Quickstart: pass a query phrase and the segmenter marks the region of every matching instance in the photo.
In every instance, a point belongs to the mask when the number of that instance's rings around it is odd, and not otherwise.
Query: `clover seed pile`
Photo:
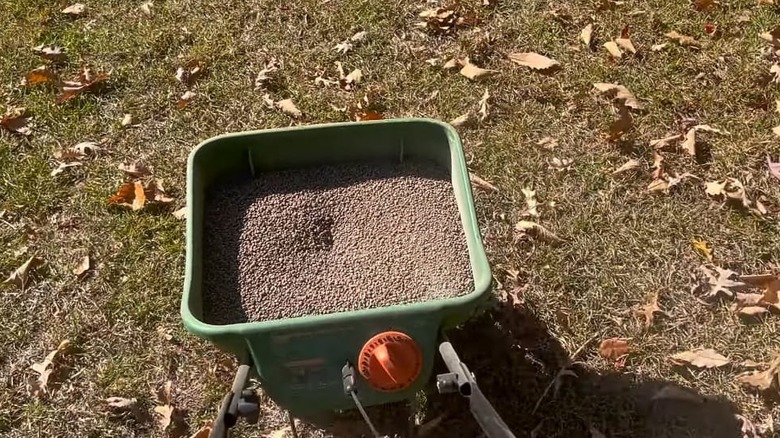
[[[359,164],[300,169],[261,174],[255,179],[218,185],[207,194],[204,229],[203,269],[204,319],[209,323],[220,324],[281,319],[410,303],[454,296],[472,291],[472,278],[465,237],[448,173],[429,163]]]

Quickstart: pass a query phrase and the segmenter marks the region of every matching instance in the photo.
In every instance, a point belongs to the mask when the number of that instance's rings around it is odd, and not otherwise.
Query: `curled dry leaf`
[[[671,189],[687,179],[691,178],[698,179],[698,177],[687,172],[680,175],[676,174],[670,175],[666,173],[659,167],[658,170],[653,173],[655,180],[651,181],[646,190],[650,193],[659,193],[670,194]]]
[[[86,9],[85,5],[81,3],[76,3],[67,7],[61,11],[64,14],[74,16],[78,16],[84,13]]]
[[[515,229],[523,234],[528,235],[549,243],[561,243],[563,240],[543,226],[534,222],[522,220],[515,225]]]
[[[108,200],[108,205],[115,205],[130,208],[134,211],[140,210],[150,203],[169,203],[173,201],[173,198],[167,196],[160,180],[152,180],[145,185],[140,181],[131,182],[122,184],[115,195]]]
[[[721,181],[714,181],[705,183],[705,192],[712,197],[747,209],[750,211],[759,215],[762,215],[767,212],[759,202],[753,202],[747,195],[744,187],[740,180],[728,177]]]
[[[548,71],[560,68],[560,63],[555,60],[533,52],[525,52],[521,53],[512,53],[508,55],[509,59],[516,64],[536,70],[546,70]]]
[[[693,287],[692,292],[705,300],[710,301],[716,300],[720,298],[727,298],[731,299],[735,297],[735,293],[749,289],[750,286],[739,280],[739,276],[736,272],[710,264],[706,264],[699,267],[700,274],[698,279],[698,283]]]
[[[632,350],[629,338],[609,338],[603,340],[600,344],[598,350],[599,355],[604,358],[611,361],[615,361],[627,354]]]
[[[73,273],[79,279],[83,279],[92,267],[90,257],[86,254],[81,260],[77,267],[73,269]]]
[[[593,26],[593,24],[588,24],[586,27],[581,30],[580,35],[580,40],[588,47],[590,47],[592,42]]]
[[[63,354],[67,353],[70,346],[70,340],[63,340],[56,349],[48,353],[42,362],[34,363],[29,368],[37,373],[37,377],[29,382],[29,390],[31,395],[38,398],[48,392],[48,383],[51,376],[55,369],[57,363],[57,359]]]
[[[143,160],[138,159],[131,162],[125,162],[118,165],[118,169],[125,173],[129,176],[134,178],[138,178],[146,176],[151,175],[152,171],[149,166],[146,165]]]
[[[637,169],[642,165],[638,160],[634,159],[629,159],[628,161],[616,169],[611,172],[612,175],[615,175],[629,171]]]
[[[603,46],[613,58],[619,59],[622,58],[622,52],[615,41],[609,41],[603,44]]]
[[[713,250],[710,246],[709,243],[703,240],[693,239],[691,243],[695,250],[706,259],[710,264],[713,260]]]
[[[656,315],[667,315],[666,312],[661,309],[658,302],[659,298],[658,292],[654,292],[648,297],[648,301],[634,310],[635,315],[643,317],[645,327],[648,328],[653,325]]]
[[[30,273],[39,267],[44,264],[44,260],[36,256],[32,256],[24,263],[10,274],[8,278],[3,283],[17,285],[19,288],[24,289],[28,282]]]
[[[446,71],[461,68],[463,64],[463,62],[458,59],[454,58],[452,58],[443,64],[442,69]]]
[[[25,135],[29,135],[33,132],[28,124],[29,115],[26,108],[16,107],[9,107],[4,115],[0,119],[0,126],[10,132]]]
[[[64,48],[58,46],[52,45],[40,45],[32,48],[33,53],[37,55],[46,60],[54,62],[61,62],[66,60],[67,56]]]
[[[617,141],[625,134],[633,128],[633,117],[630,112],[628,107],[621,103],[617,103],[617,118],[610,124],[609,131],[606,135],[606,139],[611,142]]]
[[[682,139],[684,137],[680,134],[670,136],[660,139],[651,140],[649,144],[651,147],[657,150],[662,150],[675,143]]]
[[[763,371],[754,371],[737,376],[737,381],[741,384],[759,392],[769,395],[776,395],[780,394],[780,353],[772,361],[767,369]]]
[[[474,121],[474,117],[471,112],[462,115],[450,121],[449,124],[455,127],[463,127],[470,126]]]
[[[538,202],[536,196],[536,191],[529,188],[522,188],[521,191],[525,198],[526,204],[526,208],[521,215],[526,216],[539,217],[540,215],[538,211]]]
[[[665,34],[665,38],[666,37],[671,40],[676,42],[680,45],[689,47],[698,48],[700,43],[694,38],[689,36],[683,35],[675,31],[672,31]]]
[[[472,184],[478,188],[488,191],[497,192],[500,190],[495,186],[489,182],[481,178],[475,174],[469,171],[469,177]]]
[[[499,72],[496,70],[484,69],[473,64],[467,59],[466,59],[459,73],[464,76],[473,81],[481,81],[489,78],[493,76]]]
[[[54,177],[63,173],[66,169],[74,167],[82,166],[83,163],[79,162],[73,162],[69,163],[63,162],[59,162],[58,167],[53,170],[50,174],[50,176]]]
[[[284,113],[294,118],[300,118],[303,114],[297,107],[293,102],[292,99],[285,99],[274,103],[276,107]]]
[[[476,20],[465,17],[455,10],[450,8],[433,8],[422,11],[419,15],[424,21],[417,23],[417,27],[423,28],[429,31],[437,33],[448,33],[452,32],[459,26],[470,24],[475,24]]]
[[[724,366],[729,364],[730,360],[717,352],[713,349],[702,349],[700,348],[675,354],[671,358],[672,362],[677,366],[689,365],[700,368],[715,368]]]
[[[96,142],[86,141],[88,142],[81,142],[73,146],[62,149],[54,152],[54,157],[59,160],[66,162],[81,161],[89,157],[93,157],[99,153],[102,149]]]
[[[643,109],[642,105],[634,95],[624,86],[616,84],[604,83],[594,83],[594,86],[603,96],[608,98],[615,102],[620,103],[632,109],[637,110]]]
[[[780,47],[780,25],[769,31],[759,34],[759,37],[766,41],[770,43],[777,48]]]
[[[166,405],[155,406],[154,411],[158,418],[158,424],[162,430],[166,430],[173,424],[177,421],[180,414],[179,410],[174,406],[168,404],[164,404]]]
[[[712,127],[708,125],[696,125],[687,131],[682,146],[686,152],[690,155],[695,156],[697,153],[697,138],[696,136],[698,132],[707,132],[719,134],[724,135],[729,135],[729,132]]]
[[[90,68],[86,67],[82,67],[74,80],[68,81],[63,81],[60,85],[60,92],[56,99],[56,103],[62,103],[72,99],[84,93],[89,92],[93,93],[99,91],[104,85],[109,78],[108,74],[102,73],[94,74]]]
[[[360,42],[364,40],[368,34],[366,31],[359,31],[354,34],[354,35],[350,37],[350,41],[355,42]]]

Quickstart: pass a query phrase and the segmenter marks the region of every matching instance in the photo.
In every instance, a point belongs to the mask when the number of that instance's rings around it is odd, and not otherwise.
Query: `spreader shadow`
[[[570,367],[576,376],[567,375],[560,378],[561,384],[556,394],[554,385],[543,398],[547,388],[566,363],[568,354],[546,327],[526,306],[503,304],[449,333],[450,337],[461,358],[476,376],[478,385],[517,437],[592,437],[591,427],[609,437],[689,437],[742,438],[741,423],[734,415],[739,412],[734,404],[725,399],[705,397],[668,381],[647,379],[631,373],[603,373],[581,366]],[[473,437],[480,435],[480,429],[469,413],[467,401],[455,396],[430,393],[427,404],[426,421],[437,419],[436,432],[426,432],[426,436]]]

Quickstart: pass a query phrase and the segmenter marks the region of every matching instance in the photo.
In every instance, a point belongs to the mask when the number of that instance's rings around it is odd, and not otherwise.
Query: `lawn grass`
[[[600,12],[596,2],[499,1],[493,6],[461,1],[481,22],[442,36],[417,29],[418,13],[433,3],[381,0],[370,2],[306,0],[297,3],[245,0],[158,0],[148,16],[135,4],[116,0],[88,1],[84,16],[69,18],[58,12],[66,5],[42,0],[0,0],[0,96],[4,105],[28,107],[34,132],[27,137],[0,130],[0,270],[6,276],[33,254],[46,260],[25,290],[4,284],[0,293],[0,433],[9,436],[164,436],[151,416],[157,393],[169,379],[178,387],[175,397],[193,431],[214,414],[234,372],[229,358],[184,331],[177,316],[184,266],[184,223],[169,213],[184,205],[186,156],[195,144],[218,133],[348,120],[340,108],[354,105],[370,90],[380,90],[383,117],[429,117],[446,121],[473,110],[486,89],[490,94],[490,117],[478,125],[460,129],[472,171],[500,188],[498,192],[476,191],[480,222],[499,293],[523,286],[519,308],[504,304],[453,334],[456,344],[517,436],[586,437],[592,426],[610,437],[649,436],[741,437],[735,412],[760,425],[772,417],[780,430],[780,406],[738,386],[739,366],[708,370],[674,367],[667,356],[696,347],[714,348],[737,364],[745,360],[768,361],[780,350],[780,319],[774,314],[755,324],[744,323],[723,303],[707,307],[690,293],[691,275],[704,260],[690,240],[706,240],[714,249],[715,263],[742,273],[761,273],[780,266],[780,235],[777,224],[780,182],[766,172],[765,155],[780,156],[780,144],[770,129],[780,123],[775,107],[779,86],[765,80],[772,62],[760,52],[770,45],[756,36],[779,24],[780,9],[750,0],[723,0],[709,11],[697,11],[685,0],[630,1]],[[69,59],[55,69],[68,79],[83,65],[112,74],[105,90],[56,105],[52,88],[21,86],[25,72],[45,63],[29,50],[42,43],[66,47]],[[729,131],[729,135],[705,135],[711,158],[700,162],[681,151],[664,153],[670,170],[695,174],[667,195],[646,193],[653,158],[650,140],[684,132],[690,120]],[[176,201],[158,211],[129,212],[105,204],[124,180],[118,163],[143,158]],[[592,91],[595,81],[624,84],[645,106],[632,129],[617,145],[602,138],[614,116],[611,105]],[[702,183],[727,177],[740,178],[751,195],[765,194],[770,211],[761,218],[707,198]],[[49,394],[40,401],[28,394],[29,368],[66,338],[74,345]],[[476,436],[476,428],[457,400],[432,398],[423,421],[443,415],[442,423],[429,436]],[[542,206],[539,222],[565,240],[559,246],[521,237],[513,228],[526,208],[522,188],[534,188]],[[274,100],[292,98],[305,115],[300,121],[267,107],[252,82],[270,56],[283,64],[269,93]],[[84,141],[99,141],[103,152],[54,178],[54,150]],[[175,104],[186,88],[173,77],[177,67],[194,58],[205,62],[209,71],[193,88],[199,96],[183,110]],[[315,85],[316,75],[335,76],[334,60],[363,71],[362,85],[352,92]],[[595,353],[599,340],[627,336],[636,347],[620,371]],[[531,50],[558,60],[564,68],[551,76],[511,64],[506,54]],[[500,73],[479,84],[439,67],[450,58],[466,57]],[[707,399],[701,405],[660,407],[651,398],[668,384],[686,387]],[[656,291],[667,314],[647,331],[630,310]],[[534,413],[533,408],[568,356],[584,344],[574,377],[567,377],[558,393],[545,396]],[[615,62],[601,46],[627,26],[639,53]],[[105,397],[135,397],[148,417],[108,416]],[[649,50],[673,30],[697,38],[700,50],[671,44],[659,53]],[[262,436],[283,425],[284,418],[267,405],[264,426],[242,429],[242,436]],[[344,55],[332,47],[363,29],[369,36]],[[71,273],[85,253],[93,259],[94,269],[81,281]],[[641,161],[641,171],[612,176],[610,172],[631,158]],[[593,50],[578,41],[580,30],[591,21],[595,28]],[[549,168],[553,158],[573,160],[568,172]],[[722,36],[713,40],[704,33],[706,23],[717,25]],[[554,149],[536,145],[544,136],[558,139]],[[123,114],[132,113],[137,126],[121,127]]]

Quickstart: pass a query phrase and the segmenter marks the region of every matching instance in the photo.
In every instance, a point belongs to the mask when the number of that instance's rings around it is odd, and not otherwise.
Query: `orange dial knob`
[[[422,355],[416,342],[411,337],[401,332],[389,331],[378,334],[372,338],[363,346],[358,359],[358,368],[361,375],[369,384],[373,388],[380,391],[389,392],[402,390],[412,385],[419,375],[422,369]]]

